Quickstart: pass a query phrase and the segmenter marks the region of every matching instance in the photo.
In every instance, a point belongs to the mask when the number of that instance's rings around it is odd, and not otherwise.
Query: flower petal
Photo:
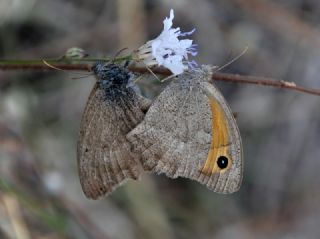
[[[174,12],[172,8],[170,11],[170,16],[168,19],[167,16],[163,22],[164,26],[164,30],[168,30],[172,27],[173,23],[172,21],[174,18]]]
[[[175,28],[172,28],[174,16],[174,12],[172,8],[170,11],[170,18],[166,17],[163,22],[164,26],[163,30],[159,36],[153,40],[149,41],[144,45],[138,49],[137,58],[139,60],[141,60],[148,66],[162,65],[171,70],[174,75],[181,74],[185,70],[189,68],[194,68],[197,64],[188,61],[188,54],[195,56],[197,53],[197,45],[193,44],[193,40],[188,39],[184,39],[180,40],[179,37],[185,37],[190,35],[196,30],[194,29],[190,31],[182,33],[179,27]],[[151,53],[151,56],[147,55]],[[155,60],[157,63],[156,65]]]

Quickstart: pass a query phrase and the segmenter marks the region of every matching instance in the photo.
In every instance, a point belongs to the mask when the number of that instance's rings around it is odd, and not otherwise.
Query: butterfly
[[[221,193],[231,193],[237,191],[241,185],[243,170],[243,156],[241,139],[237,123],[227,102],[217,88],[210,82],[212,75],[212,67],[203,65],[202,68],[189,71],[177,76],[177,78],[171,82],[151,105],[144,118],[126,137],[133,146],[134,152],[140,154],[142,165],[145,171],[150,171],[159,174],[164,174],[170,178],[183,177],[195,180],[205,185],[213,191]]]
[[[83,191],[88,198],[96,199],[101,196],[110,193],[121,184],[128,179],[137,179],[141,171],[140,167],[139,156],[132,152],[131,145],[126,138],[127,133],[131,131],[144,117],[144,109],[148,103],[146,99],[136,93],[129,83],[132,76],[129,72],[126,67],[111,63],[97,62],[92,66],[92,70],[97,79],[97,81],[91,92],[82,117],[77,148],[77,158],[80,181]]]
[[[182,177],[193,179],[205,185],[213,191],[223,193],[231,193],[238,190],[242,181],[243,162],[241,138],[236,122],[226,101],[218,90],[210,81],[212,73],[211,67],[204,67],[200,69],[186,72],[180,75],[168,85],[152,103],[135,92],[133,88],[128,85],[130,75],[126,68],[113,64],[104,64],[98,61],[92,68],[98,79],[96,84],[90,95],[81,122],[77,153],[80,181],[86,197],[94,199],[111,192],[128,179],[138,179],[142,171],[164,174],[171,178]]]

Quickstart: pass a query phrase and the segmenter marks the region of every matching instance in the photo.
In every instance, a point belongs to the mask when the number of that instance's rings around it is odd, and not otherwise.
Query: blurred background
[[[320,173],[320,98],[292,91],[266,87],[222,82],[217,83],[237,117],[243,141],[245,163],[244,182],[239,192],[229,195],[219,195],[192,181],[184,179],[171,180],[162,176],[144,175],[141,181],[128,183],[109,196],[96,201],[86,199],[81,189],[77,173],[76,154],[76,145],[81,115],[94,82],[93,77],[71,80],[74,75],[64,72],[0,71],[0,238],[34,239],[77,238],[83,239],[186,238],[222,239],[233,238],[283,238],[287,239],[320,238]],[[196,28],[193,38],[199,45],[199,54],[195,60],[200,64],[224,65],[248,46],[249,50],[237,61],[225,68],[223,72],[262,76],[291,81],[306,87],[320,88],[320,2],[316,0],[182,0],[176,1],[162,0],[90,0],[0,0],[0,59],[38,59],[62,56],[68,48],[76,46],[84,49],[91,55],[105,55],[112,56],[120,49],[126,47],[134,49],[158,35],[163,27],[162,21],[169,13],[170,7],[175,10],[174,26],[186,31]],[[142,83],[143,92],[150,98],[155,97],[163,87],[156,81]]]

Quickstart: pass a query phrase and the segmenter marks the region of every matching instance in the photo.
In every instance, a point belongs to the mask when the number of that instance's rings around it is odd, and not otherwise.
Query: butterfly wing
[[[80,180],[85,195],[89,198],[95,199],[107,193],[111,192],[118,186],[128,179],[137,179],[140,173],[138,156],[131,152],[131,147],[125,136],[132,129],[143,119],[144,115],[140,108],[138,100],[133,93],[125,97],[121,97],[116,101],[109,101],[105,99],[103,89],[102,91],[96,84],[90,95],[81,121],[80,132],[77,149],[77,157]]]
[[[133,144],[135,151],[141,154],[143,166],[145,170],[159,173],[164,173],[171,178],[184,177],[192,179],[204,184],[209,188],[217,192],[226,193],[230,193],[239,189],[242,176],[242,150],[240,134],[235,120],[229,107],[221,94],[214,86],[207,81],[208,75],[204,72],[193,74],[185,74],[179,77],[179,79],[171,82],[153,103],[142,122],[127,135],[128,140]]]

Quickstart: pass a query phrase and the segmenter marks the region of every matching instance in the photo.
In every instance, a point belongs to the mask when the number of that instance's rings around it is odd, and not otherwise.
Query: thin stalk
[[[288,89],[304,93],[320,96],[320,89],[307,88],[299,86],[292,82],[263,77],[233,74],[214,72],[211,81],[222,81],[238,83],[245,84],[251,84],[267,86],[278,88]],[[72,60],[64,58],[55,58],[51,59],[45,59],[49,64],[62,70],[91,71],[92,62],[98,61],[99,60],[107,62],[111,60],[108,58],[88,58]],[[47,65],[41,60],[0,60],[0,70],[6,71],[11,70],[57,70]],[[172,74],[169,70],[162,68],[152,68],[153,73],[167,76]],[[148,73],[148,70],[144,67],[136,67],[132,66],[128,69],[137,73]],[[131,55],[123,57],[115,58],[111,61],[115,62],[121,62],[131,60]]]

